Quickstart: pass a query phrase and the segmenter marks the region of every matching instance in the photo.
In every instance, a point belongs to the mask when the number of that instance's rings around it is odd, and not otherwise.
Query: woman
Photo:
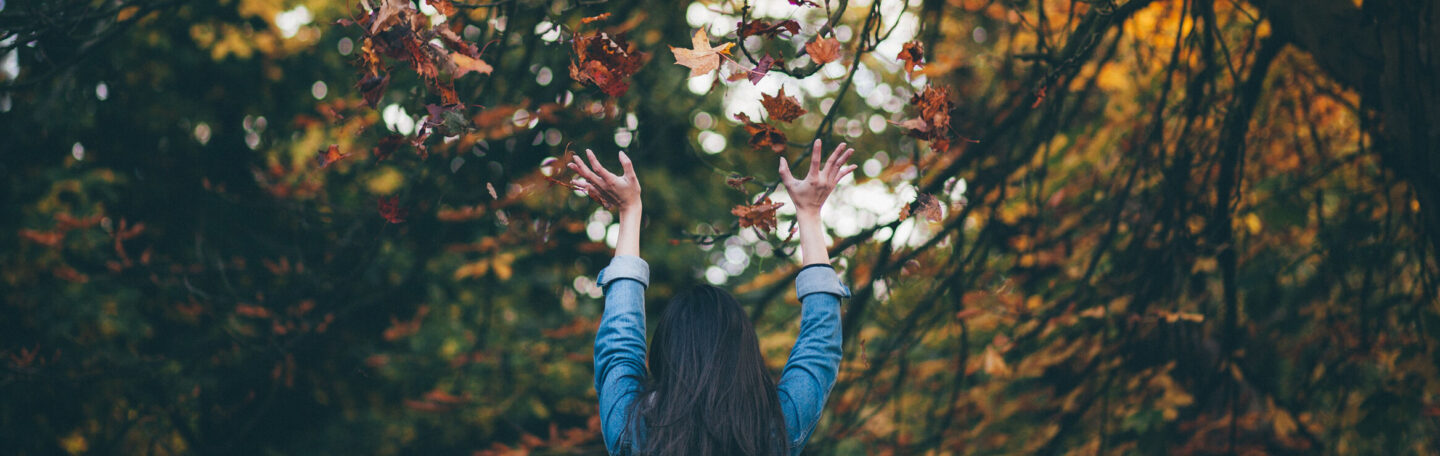
[[[639,232],[642,212],[641,191],[632,163],[622,151],[619,157],[625,175],[613,175],[587,150],[589,165],[577,157],[567,165],[585,180],[576,182],[580,189],[619,210],[619,237],[614,258],[596,280],[605,292],[605,309],[595,342],[595,384],[599,399],[601,424],[607,449],[611,454],[668,455],[744,455],[763,456],[799,454],[820,417],[826,398],[835,381],[841,354],[839,299],[850,295],[830,266],[819,211],[838,181],[856,168],[846,164],[853,151],[841,143],[821,166],[821,142],[815,141],[810,167],[804,179],[793,178],[784,157],[780,161],[779,173],[797,212],[803,267],[796,279],[796,293],[802,304],[801,330],[777,385],[768,374],[749,318],[731,295],[722,289],[703,285],[693,287],[672,298],[653,336],[647,374],[646,361],[644,292],[649,278],[647,263],[639,257]]]

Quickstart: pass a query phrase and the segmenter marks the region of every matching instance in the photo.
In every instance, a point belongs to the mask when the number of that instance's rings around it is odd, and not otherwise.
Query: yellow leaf
[[[456,66],[456,72],[453,77],[458,78],[472,72],[483,74],[491,74],[493,70],[492,66],[482,60],[459,53],[452,52],[451,57]]]
[[[1011,369],[1005,362],[1003,358],[993,346],[989,346],[984,353],[982,359],[982,368],[985,373],[994,377],[1007,377],[1012,373]]]

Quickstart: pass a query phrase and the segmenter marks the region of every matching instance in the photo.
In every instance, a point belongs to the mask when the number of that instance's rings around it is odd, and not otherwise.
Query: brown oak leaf
[[[798,34],[800,30],[800,26],[798,22],[794,20],[787,20],[772,24],[772,23],[760,19],[756,19],[748,22],[741,22],[737,24],[737,35],[741,39],[754,35],[763,35],[770,38],[775,38],[781,33],[788,33],[792,35]]]
[[[593,32],[588,35],[576,35],[573,44],[575,54],[570,66],[571,78],[583,84],[587,83],[595,86],[610,96],[615,97],[621,96],[628,90],[630,77],[644,64],[648,54],[636,50],[635,46],[627,42],[623,37],[600,32]]]
[[[727,177],[726,182],[727,185],[738,190],[744,191],[745,184],[755,179],[755,176],[746,176],[742,177],[737,175],[735,176]]]
[[[931,149],[936,152],[942,152],[948,150],[950,139],[950,112],[953,108],[953,104],[949,99],[949,89],[943,86],[927,86],[923,91],[912,96],[910,102],[911,106],[917,108],[919,112],[917,117],[901,122],[898,125],[906,129],[907,134],[918,139],[929,141]]]
[[[899,219],[903,221],[913,214],[918,217],[923,217],[931,222],[938,222],[942,220],[943,216],[940,202],[935,196],[924,193],[920,193],[915,201],[902,208]]]
[[[762,93],[762,104],[766,110],[770,118],[785,122],[791,122],[808,111],[802,108],[797,99],[791,96],[786,96],[784,87],[781,87],[777,94],[774,96]]]
[[[760,149],[769,148],[776,153],[782,153],[786,146],[786,136],[775,127],[762,122],[754,122],[744,113],[736,113],[735,118],[743,122],[747,131],[751,136],[749,143],[751,147],[758,150]]]
[[[896,58],[904,63],[903,67],[909,77],[913,77],[915,72],[924,67],[924,50],[923,45],[919,40],[906,43]]]
[[[737,205],[731,210],[732,214],[739,217],[739,227],[744,228],[753,226],[758,230],[764,232],[773,231],[778,225],[775,213],[778,208],[782,207],[785,203],[773,203],[768,197],[753,205]]]

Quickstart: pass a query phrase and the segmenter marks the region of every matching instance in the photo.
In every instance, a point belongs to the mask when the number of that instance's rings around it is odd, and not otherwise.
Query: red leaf
[[[582,24],[589,24],[594,22],[601,21],[611,18],[611,13],[607,13],[596,15],[597,16],[586,17],[582,19]]]
[[[402,223],[408,215],[408,210],[398,206],[398,197],[392,197],[387,200],[383,197],[377,200],[379,212],[389,223]]]
[[[381,139],[377,145],[373,150],[373,154],[377,160],[388,160],[398,148],[407,142],[404,136],[396,134],[391,134]]]

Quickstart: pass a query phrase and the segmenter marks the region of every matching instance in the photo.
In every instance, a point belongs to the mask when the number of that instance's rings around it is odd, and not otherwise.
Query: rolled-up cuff
[[[636,280],[648,289],[649,279],[649,264],[638,256],[624,255],[616,255],[608,266],[601,271],[597,278],[598,285],[603,288],[615,280],[626,278]]]
[[[834,268],[827,265],[812,265],[804,268],[798,275],[795,282],[797,298],[803,300],[809,294],[820,292],[833,294],[846,299],[851,296],[850,290],[840,280]]]

